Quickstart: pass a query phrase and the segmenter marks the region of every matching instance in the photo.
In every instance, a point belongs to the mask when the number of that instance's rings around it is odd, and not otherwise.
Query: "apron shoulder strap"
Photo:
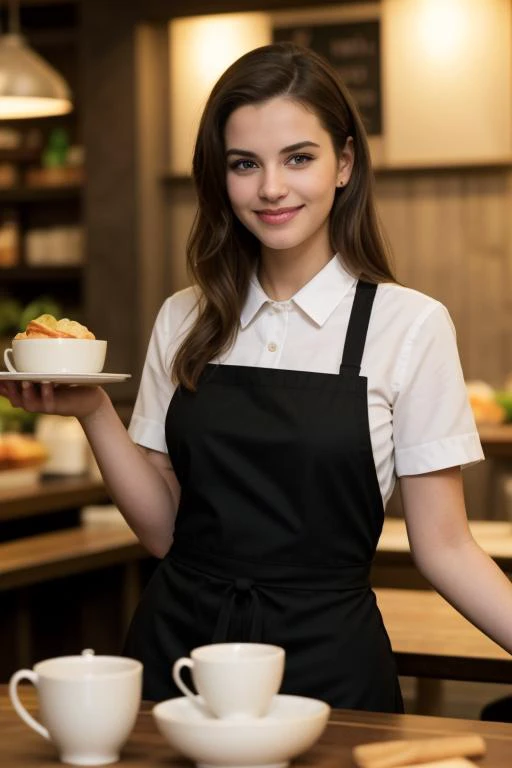
[[[378,285],[359,280],[356,287],[355,295],[349,320],[347,332],[340,369],[340,374],[360,375],[359,374],[373,303]]]

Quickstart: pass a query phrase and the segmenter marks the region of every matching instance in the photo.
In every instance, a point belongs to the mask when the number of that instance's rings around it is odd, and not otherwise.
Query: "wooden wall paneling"
[[[414,254],[416,283],[414,287],[436,298],[441,301],[442,283],[439,277],[440,264],[443,257],[443,249],[442,236],[439,229],[439,213],[440,207],[439,198],[442,193],[442,182],[436,176],[417,176],[413,187],[411,219],[415,235]]]
[[[140,330],[140,318],[136,310],[139,278],[137,252],[135,109],[135,70],[134,31],[137,18],[134,8],[128,3],[114,4],[96,0],[87,0],[83,5],[82,61],[84,76],[84,139],[87,150],[86,161],[85,219],[87,231],[87,246],[86,307],[88,320],[100,336],[109,340],[107,365],[110,371],[137,373],[137,341]],[[112,397],[130,400],[136,391],[136,378],[112,388]]]
[[[174,255],[169,251],[166,232],[169,213],[164,194],[162,178],[169,165],[169,113],[168,109],[169,93],[169,45],[168,24],[139,24],[136,30],[136,83],[136,185],[137,241],[137,272],[139,276],[135,300],[136,312],[139,321],[137,343],[137,373],[142,368],[152,327],[159,307],[172,290],[173,284],[170,275],[170,264]]]
[[[507,196],[507,180],[505,174],[497,174],[484,180],[486,185],[482,208],[483,227],[485,239],[484,248],[484,257],[488,267],[487,288],[486,293],[489,304],[489,314],[494,322],[487,327],[490,338],[482,340],[482,344],[488,343],[495,368],[491,381],[496,387],[502,387],[512,362],[506,343],[510,336],[510,316],[507,310],[507,293],[510,287],[505,281],[507,273],[507,263],[509,256],[508,225],[511,201]]]
[[[398,280],[404,284],[408,284],[410,258],[412,245],[411,230],[408,212],[408,207],[406,203],[408,187],[407,178],[403,176],[390,176],[382,175],[377,177],[376,184],[376,193],[378,213],[386,238],[390,245],[393,269]]]
[[[187,179],[181,179],[167,185],[167,202],[168,206],[167,225],[167,244],[169,256],[169,283],[173,291],[185,288],[190,282],[186,267],[186,245],[195,214],[197,202],[195,190],[191,181]]]
[[[503,282],[504,266],[508,257],[505,231],[506,215],[506,181],[495,176],[476,173],[466,179],[467,203],[465,222],[469,236],[467,251],[468,273],[468,289],[466,299],[466,325],[469,338],[468,378],[481,378],[496,386],[502,384],[508,362],[502,357],[502,315],[505,309],[503,299]]]
[[[482,378],[500,387],[512,365],[512,345],[510,338],[512,300],[509,296],[510,276],[512,269],[512,231],[509,212],[511,201],[511,174],[504,169],[486,171],[476,168],[436,172],[411,171],[378,175],[377,186],[379,212],[393,249],[398,279],[407,285],[433,296],[443,302],[450,312],[457,331],[459,348],[466,378]]]
[[[439,280],[438,297],[448,308],[456,330],[460,355],[464,366],[465,350],[464,324],[466,281],[466,274],[465,253],[466,247],[463,220],[464,216],[463,203],[461,196],[461,177],[454,172],[447,175],[439,178],[441,187],[439,198],[439,210],[437,223],[438,229],[438,246]]]

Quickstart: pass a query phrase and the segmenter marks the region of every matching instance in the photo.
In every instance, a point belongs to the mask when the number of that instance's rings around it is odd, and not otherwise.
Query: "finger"
[[[42,410],[47,413],[53,412],[55,408],[55,394],[54,387],[51,383],[46,382],[42,383],[40,388],[42,404]]]
[[[29,412],[39,412],[41,409],[41,398],[39,394],[39,389],[32,383],[24,380],[21,384],[21,391],[22,407]]]
[[[23,407],[21,388],[19,384],[15,382],[3,382],[1,391],[3,395],[8,398],[12,406],[17,407]]]

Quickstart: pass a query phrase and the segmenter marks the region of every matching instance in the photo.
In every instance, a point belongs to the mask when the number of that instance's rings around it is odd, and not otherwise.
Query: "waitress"
[[[8,388],[11,401],[29,408],[78,415],[115,501],[145,546],[161,559],[133,619],[124,651],[144,661],[144,698],[158,700],[179,695],[169,674],[173,661],[201,644],[225,641],[259,641],[283,645],[288,655],[282,691],[327,700],[332,706],[395,712],[403,708],[391,647],[369,583],[369,574],[383,522],[384,508],[398,476],[413,555],[420,570],[444,596],[506,649],[512,650],[512,586],[471,538],[465,514],[460,468],[483,457],[467,398],[451,320],[441,303],[395,283],[376,221],[368,147],[361,121],[343,85],[326,62],[310,51],[286,43],[253,50],[230,67],[214,87],[201,121],[192,167],[200,205],[187,250],[193,286],[167,299],[156,318],[128,437],[105,393],[99,389]]]

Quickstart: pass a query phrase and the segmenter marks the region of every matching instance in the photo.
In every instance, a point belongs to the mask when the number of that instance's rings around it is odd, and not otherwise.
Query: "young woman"
[[[103,390],[1,385],[12,403],[33,410],[77,415],[88,437],[113,498],[147,549],[162,559],[134,617],[124,650],[144,662],[144,697],[158,700],[179,694],[170,677],[171,663],[197,645],[225,640],[261,641],[283,645],[288,655],[282,692],[319,697],[338,707],[400,712],[402,703],[391,647],[369,583],[369,572],[381,530],[385,506],[398,476],[412,552],[419,569],[451,603],[504,647],[512,651],[512,590],[506,577],[472,540],[466,521],[460,467],[483,457],[467,398],[451,320],[440,302],[395,283],[377,224],[365,131],[349,96],[327,63],[314,53],[285,43],[253,50],[230,67],[212,90],[199,130],[192,169],[200,203],[187,254],[194,285],[167,300],[157,315],[128,437]]]

